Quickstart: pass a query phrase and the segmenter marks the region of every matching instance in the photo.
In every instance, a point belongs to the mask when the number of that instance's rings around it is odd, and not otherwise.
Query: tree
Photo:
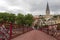
[[[8,20],[7,18],[8,22],[15,23],[16,15],[11,13],[8,15]]]
[[[1,12],[0,13],[0,23],[4,21],[3,20],[2,16],[3,16]]]
[[[26,16],[25,14],[25,25],[31,26],[34,20],[33,21],[33,16],[31,14],[27,14]]]
[[[8,14],[10,13],[4,12],[0,12],[0,22],[6,22],[8,19]]]
[[[19,13],[16,18],[16,23],[20,25],[24,25],[24,15],[20,13]]]
[[[34,17],[30,14],[26,14],[28,15],[25,15],[25,24],[27,28],[27,32],[28,31],[28,27],[30,27],[34,21],[33,18]]]
[[[20,13],[19,13],[16,18],[16,22],[19,26],[20,29],[22,26],[23,30],[22,28],[24,34],[24,15]]]
[[[58,16],[56,15],[54,15],[53,18],[54,19],[56,20]]]
[[[0,22],[8,22],[6,21],[14,23],[15,21],[16,15],[11,13],[4,12],[0,12]]]

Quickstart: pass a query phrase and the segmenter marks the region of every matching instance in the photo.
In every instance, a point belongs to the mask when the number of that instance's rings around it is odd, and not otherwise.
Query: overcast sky
[[[9,12],[11,12],[16,14],[17,13],[21,13],[25,14],[30,13],[34,15],[36,15],[45,14],[45,13],[47,2],[49,3],[49,7],[50,7],[51,14],[60,14],[60,0],[0,0],[0,11],[2,12],[6,12],[4,11]]]

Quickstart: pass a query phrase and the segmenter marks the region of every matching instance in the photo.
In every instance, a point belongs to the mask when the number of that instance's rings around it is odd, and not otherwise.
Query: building
[[[50,11],[49,4],[47,2],[46,11],[46,15],[38,15],[33,18],[35,18],[34,25],[36,24],[41,25],[45,25],[43,24],[47,25],[45,24],[50,25],[51,25],[60,23],[60,15],[50,15]]]
[[[49,4],[47,2],[46,11],[46,15],[41,15],[47,20],[48,20],[54,16],[52,15],[50,15],[50,11]]]

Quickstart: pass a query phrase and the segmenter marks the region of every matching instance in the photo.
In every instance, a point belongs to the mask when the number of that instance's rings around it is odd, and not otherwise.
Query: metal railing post
[[[10,36],[9,40],[11,40],[12,34],[12,23],[10,23]]]

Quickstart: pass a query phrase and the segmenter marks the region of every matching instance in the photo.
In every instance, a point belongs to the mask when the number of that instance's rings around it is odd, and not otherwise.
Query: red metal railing
[[[8,35],[10,37],[6,39],[8,40],[11,40],[12,34],[12,23],[8,23],[10,24],[9,28],[10,26],[9,31]],[[6,37],[6,36],[7,35],[2,32],[0,32],[0,34],[3,33],[2,35]],[[0,40],[3,40],[1,37]],[[3,31],[5,31],[4,28]]]
[[[15,24],[10,23],[6,23],[9,24],[9,30],[8,35],[9,33],[9,38],[6,40],[11,40],[12,36],[13,33],[11,32],[13,31],[12,28],[12,26]],[[30,27],[29,26],[27,31],[27,27],[22,28],[24,29],[24,32],[23,31],[22,29],[22,31],[23,33],[20,34],[23,34],[30,31],[32,30],[34,30]],[[2,40],[1,37],[0,40]]]

